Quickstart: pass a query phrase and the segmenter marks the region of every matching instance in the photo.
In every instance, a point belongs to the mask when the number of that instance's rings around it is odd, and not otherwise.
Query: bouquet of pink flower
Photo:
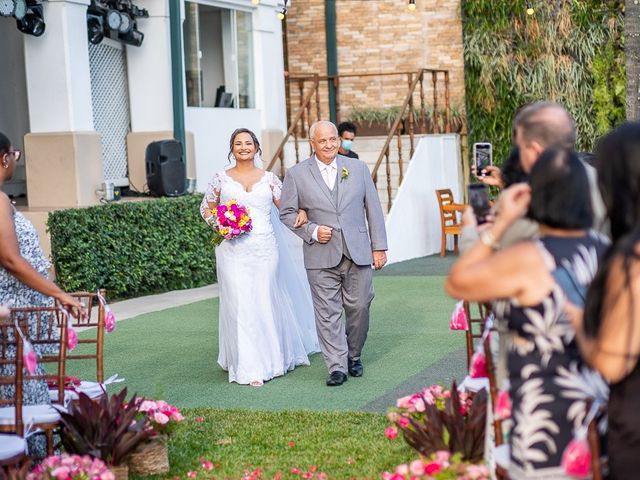
[[[82,456],[78,455],[61,454],[47,457],[27,475],[27,480],[114,480],[115,476],[108,468],[102,460],[86,455]]]
[[[230,240],[252,231],[252,222],[248,208],[242,205],[238,204],[236,200],[231,201],[218,205],[213,213],[213,218],[212,225],[214,229],[214,237],[212,240],[213,245],[217,246],[221,244],[223,240]]]
[[[384,472],[382,475],[382,480],[489,480],[490,474],[488,467],[482,464],[476,464],[463,462],[458,454],[452,455],[447,451],[438,451],[428,458],[420,458],[408,464],[402,464],[397,466],[394,472]]]
[[[446,399],[451,398],[451,391],[443,388],[441,385],[434,384],[424,388],[419,392],[397,399],[395,413],[404,416],[408,416],[411,414],[419,414],[425,411],[427,405],[434,405],[439,410],[444,410]],[[460,413],[464,416],[466,415],[472,402],[472,398],[467,392],[459,391],[460,405]]]
[[[162,400],[142,400],[139,406],[139,417],[146,416],[149,421],[150,427],[158,434],[170,434],[176,422],[180,422],[185,419],[177,407]]]

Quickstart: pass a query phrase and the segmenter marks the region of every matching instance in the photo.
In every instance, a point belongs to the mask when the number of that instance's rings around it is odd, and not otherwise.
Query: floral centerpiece
[[[419,392],[398,399],[395,408],[390,409],[387,417],[394,424],[386,429],[385,433],[388,438],[393,439],[401,432],[406,442],[424,456],[428,457],[438,451],[446,451],[460,454],[463,461],[480,462],[484,454],[484,446],[487,400],[487,392],[483,389],[476,393],[459,392],[455,382],[449,391],[438,385],[432,385]]]
[[[148,400],[138,399],[136,403],[138,404],[138,420],[145,421],[151,434],[148,440],[139,446],[137,450],[129,457],[129,468],[132,473],[141,476],[155,475],[168,472],[169,468],[167,437],[171,434],[177,423],[185,420],[177,407],[162,400]]]
[[[452,455],[447,451],[438,451],[428,458],[420,458],[408,464],[402,464],[397,466],[394,472],[384,472],[382,476],[382,480],[489,480],[490,476],[490,471],[486,465],[480,465],[463,462],[459,454]]]
[[[211,225],[214,229],[214,237],[212,240],[213,245],[217,246],[221,244],[223,240],[230,240],[252,231],[252,222],[248,208],[242,205],[238,204],[236,200],[231,201],[218,205],[213,213],[211,221]]]
[[[47,457],[27,475],[26,480],[114,480],[115,476],[102,460],[86,455],[82,456],[78,455],[61,454]]]

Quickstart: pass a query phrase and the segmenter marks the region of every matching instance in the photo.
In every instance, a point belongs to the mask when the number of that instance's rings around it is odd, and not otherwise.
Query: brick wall
[[[450,70],[450,104],[459,107],[464,105],[463,53],[460,11],[460,0],[416,0],[417,8],[414,12],[407,11],[408,0],[336,0],[336,14],[338,49],[338,69],[340,74],[416,71],[420,67]],[[324,0],[293,0],[287,16],[288,58],[289,73],[294,76],[315,73],[326,75],[326,44],[324,26]],[[340,108],[344,118],[351,107],[387,107],[401,105],[407,90],[407,75],[390,77],[344,78],[340,80]],[[322,85],[321,117],[327,118],[326,84]],[[431,78],[425,85],[425,93],[428,103],[432,103]],[[294,105],[299,101],[297,85],[292,90],[292,101]],[[439,83],[440,107],[444,104],[443,83]],[[419,104],[419,95],[413,100]]]

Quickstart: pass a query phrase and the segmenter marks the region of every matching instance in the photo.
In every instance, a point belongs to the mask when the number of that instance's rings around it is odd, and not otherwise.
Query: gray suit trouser
[[[371,265],[359,266],[343,255],[341,262],[335,268],[307,270],[314,307],[317,332],[326,365],[329,372],[340,371],[346,374],[348,369],[348,359],[355,360],[359,359],[367,336],[369,325],[369,309],[374,296]],[[343,307],[345,312],[345,322],[341,321]]]

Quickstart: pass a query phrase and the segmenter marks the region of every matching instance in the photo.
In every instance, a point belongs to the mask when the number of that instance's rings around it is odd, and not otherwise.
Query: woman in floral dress
[[[37,232],[33,226],[21,213],[16,211],[7,195],[0,191],[0,305],[12,308],[27,307],[41,307],[52,306],[55,299],[66,308],[80,313],[81,306],[76,300],[61,290],[47,278],[50,265],[40,246]],[[20,151],[13,148],[9,140],[4,134],[0,133],[0,187],[11,178],[21,155]],[[24,386],[23,401],[25,405],[50,403],[46,381],[27,381]],[[44,457],[46,453],[44,438],[37,438],[29,443],[29,451],[31,456]],[[0,386],[0,396],[13,395],[13,388],[8,386]],[[22,332],[28,337],[32,338],[37,334],[31,324],[28,332]],[[56,353],[49,351],[42,351],[42,346],[36,345],[36,353],[41,354]]]
[[[504,310],[495,313],[507,320],[511,338],[508,362],[513,425],[510,438],[511,450],[510,479],[567,479],[561,464],[562,453],[573,436],[573,431],[583,423],[588,398],[605,401],[609,390],[601,377],[582,362],[575,341],[575,332],[564,310],[567,294],[582,295],[595,274],[599,260],[606,248],[607,240],[590,231],[593,219],[588,180],[585,169],[574,153],[563,150],[548,150],[540,157],[531,171],[530,185],[517,184],[502,192],[497,220],[481,232],[479,241],[453,266],[446,284],[447,291],[453,296],[471,301],[508,300],[500,303]],[[531,218],[539,223],[540,240],[522,242],[496,253],[494,248],[506,229],[528,210]],[[575,282],[569,285],[559,279],[560,270]]]

